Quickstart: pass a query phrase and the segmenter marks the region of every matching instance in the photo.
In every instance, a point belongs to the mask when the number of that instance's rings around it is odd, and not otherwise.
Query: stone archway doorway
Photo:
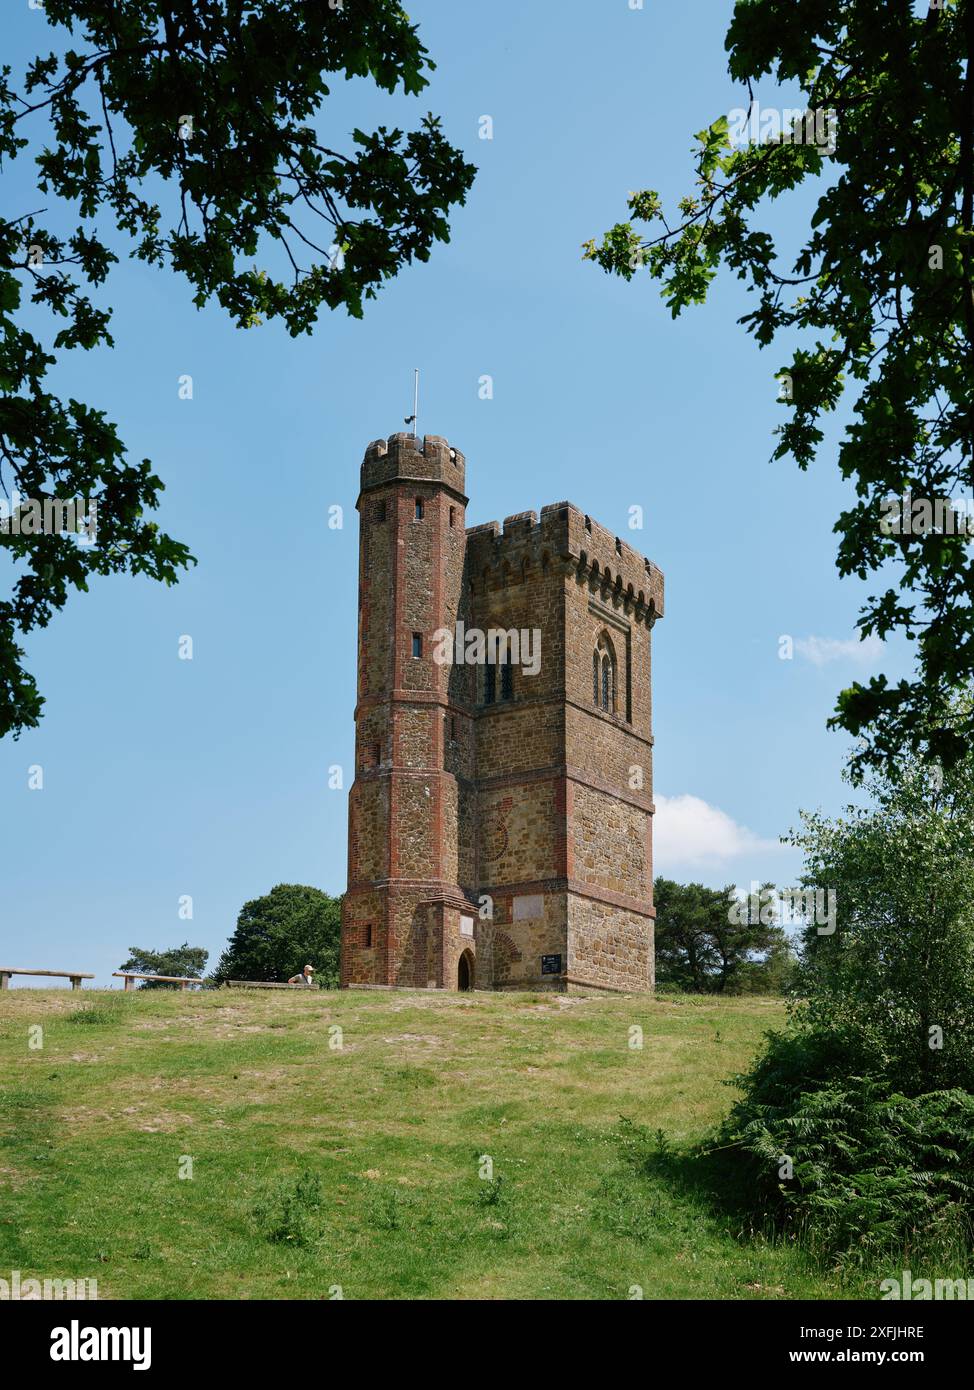
[[[459,991],[468,991],[474,988],[474,964],[473,959],[469,951],[464,951],[460,957],[458,965],[457,987]]]

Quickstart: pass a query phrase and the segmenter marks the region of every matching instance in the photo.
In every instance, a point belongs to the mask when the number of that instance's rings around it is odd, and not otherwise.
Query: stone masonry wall
[[[616,990],[652,990],[654,985],[652,920],[606,903],[572,894],[568,900],[568,938],[569,984]]]

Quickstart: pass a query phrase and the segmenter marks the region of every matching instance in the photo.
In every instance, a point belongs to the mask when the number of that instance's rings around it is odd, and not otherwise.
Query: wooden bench
[[[178,983],[184,991],[192,985],[201,985],[203,980],[193,977],[173,977],[132,972],[117,971],[113,973],[113,977],[125,978],[124,990],[128,991],[134,988],[134,981],[138,979],[148,981],[158,981],[168,983]]]
[[[66,978],[70,979],[72,990],[80,990],[82,979],[95,979],[94,974],[81,972],[68,972],[44,970],[32,970],[8,969],[2,968],[0,972],[0,990],[7,990],[9,986],[9,980],[12,975],[22,975]]]
[[[309,986],[276,982],[262,982],[235,980],[225,981],[225,987],[268,989],[285,989],[306,990],[319,988],[316,983]]]

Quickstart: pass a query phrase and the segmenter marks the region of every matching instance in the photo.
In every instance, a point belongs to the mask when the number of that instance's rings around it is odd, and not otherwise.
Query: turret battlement
[[[435,482],[447,486],[462,497],[465,483],[465,457],[442,437],[425,435],[421,443],[414,434],[400,432],[372,442],[367,447],[361,468],[361,490],[364,492],[399,479]]]
[[[654,619],[663,615],[664,586],[662,571],[635,549],[566,500],[542,507],[540,521],[535,511],[520,512],[504,518],[503,527],[495,520],[466,530],[468,561],[477,575],[506,567],[517,573],[525,561],[538,565],[560,561],[576,572],[577,577],[607,597],[615,597]]]

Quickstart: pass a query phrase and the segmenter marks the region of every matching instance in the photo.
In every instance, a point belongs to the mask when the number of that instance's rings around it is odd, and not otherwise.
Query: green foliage
[[[306,1169],[296,1176],[284,1177],[267,1189],[253,1208],[253,1218],[256,1228],[265,1239],[271,1242],[307,1247],[315,1245],[321,1237],[321,1227],[323,1196],[320,1176],[313,1171]]]
[[[799,1025],[841,1040],[848,1070],[881,1076],[908,1094],[957,1087],[974,1090],[974,762],[971,754],[945,774],[905,760],[895,777],[875,777],[869,782],[873,805],[847,807],[845,816],[834,819],[807,813],[791,841],[806,852],[806,879],[835,890],[837,931],[821,937],[810,925],[796,991],[804,997],[794,1012]]]
[[[834,114],[833,141],[796,140],[792,129],[736,148],[725,116],[697,134],[696,192],[669,217],[652,189],[629,195],[629,217],[648,225],[642,233],[627,219],[584,247],[585,258],[629,281],[645,266],[676,316],[688,305],[702,302],[721,265],[746,282],[757,303],[740,321],[762,347],[784,338],[794,353],[782,367],[791,388],[778,396],[789,417],[779,430],[775,458],[791,455],[804,470],[820,450],[825,419],[850,389],[855,412],[838,449],[839,470],[855,489],[855,501],[837,520],[839,573],[890,582],[867,600],[857,622],[863,636],[903,634],[917,643],[917,677],[891,685],[884,675],[841,691],[831,725],[868,736],[856,756],[855,775],[894,760],[902,751],[927,752],[947,765],[961,757],[974,736],[974,708],[958,729],[950,718],[950,694],[974,678],[974,558],[965,536],[939,530],[897,535],[882,526],[884,501],[907,494],[931,500],[974,495],[974,0],[930,4],[925,15],[890,0],[737,0],[726,42],[731,76],[753,95],[753,83],[770,74],[788,90],[797,83],[809,111]],[[775,199],[795,197],[806,182],[817,196],[804,245],[786,261],[762,223]]]
[[[730,992],[737,994],[766,994],[783,996],[791,993],[794,987],[797,965],[795,951],[782,932],[780,939],[773,941],[761,959],[743,961],[736,975]]]
[[[420,94],[433,65],[402,7],[387,0],[360,0],[339,8],[312,0],[47,0],[42,14],[68,43],[61,53],[40,54],[14,87],[10,67],[0,68],[0,163],[30,154],[38,170],[38,212],[26,208],[0,225],[0,484],[26,498],[86,498],[97,506],[97,540],[82,546],[73,535],[0,535],[19,573],[0,609],[0,736],[38,725],[43,701],[15,636],[45,625],[94,574],[129,572],[172,584],[192,561],[187,547],[162,533],[149,518],[164,486],[147,459],[131,464],[114,425],[98,409],[47,390],[45,379],[63,351],[113,345],[109,309],[94,300],[122,252],[186,276],[198,307],[214,299],[242,329],[279,317],[292,335],[311,331],[322,305],[358,316],[383,283],[449,237],[447,214],[465,198],[475,171],[443,137],[436,116],[427,115],[415,130],[352,131],[347,153],[326,144],[317,126],[329,88],[326,76],[369,79],[382,90]],[[51,342],[24,328],[27,298],[53,315]]]
[[[733,922],[729,911],[734,889],[730,886],[717,891],[696,883],[684,885],[659,877],[654,882],[656,971],[658,985],[698,993],[781,993],[789,978],[792,955],[782,928],[774,922]]]
[[[789,1233],[800,1235],[818,1254],[843,1260],[870,1261],[881,1255],[946,1259],[969,1251],[974,1243],[974,1095],[959,1089],[927,1092],[913,1097],[891,1090],[885,1078],[849,1075],[849,1058],[833,1036],[810,1033],[771,1034],[767,1050],[751,1074],[737,1079],[745,1094],[734,1108],[718,1142],[743,1152],[751,1178],[754,1206],[774,1214]]]
[[[84,1008],[73,1011],[65,1016],[65,1022],[87,1026],[108,1026],[119,1022],[122,1016],[118,1007],[112,1004],[90,1005]]]
[[[388,1231],[397,1231],[402,1229],[406,1200],[400,1192],[393,1188],[381,1188],[372,1193],[368,1203],[366,1217],[369,1225],[379,1230]]]
[[[392,1080],[404,1091],[410,1088],[417,1089],[435,1087],[439,1080],[437,1073],[427,1068],[411,1066],[395,1068],[392,1074]]]
[[[209,954],[205,948],[191,947],[186,941],[182,945],[161,952],[137,947],[130,947],[130,957],[117,968],[123,971],[201,979]],[[141,989],[179,989],[180,985],[141,981],[137,983]]]
[[[333,898],[316,888],[298,885],[280,884],[262,897],[246,903],[239,914],[235,931],[217,965],[213,978],[218,984],[230,979],[283,982],[300,972],[307,963],[313,964],[316,982],[323,988],[338,988],[340,981],[340,940],[341,898]]]
[[[499,1175],[495,1178],[481,1180],[478,1189],[478,1203],[484,1207],[495,1207],[501,1204],[505,1194],[503,1175]]]
[[[873,1258],[880,1251],[945,1258],[974,1248],[974,798],[971,755],[945,773],[904,759],[896,772],[871,779],[872,806],[850,806],[842,819],[807,814],[792,842],[806,850],[806,881],[835,890],[836,932],[823,936],[810,924],[788,1030],[770,1034],[764,1055],[736,1083],[743,1092],[717,1143],[746,1156],[754,1210],[767,1211],[791,1235],[798,1234],[820,1253],[847,1259]],[[788,1159],[792,1172],[778,1172]]]

